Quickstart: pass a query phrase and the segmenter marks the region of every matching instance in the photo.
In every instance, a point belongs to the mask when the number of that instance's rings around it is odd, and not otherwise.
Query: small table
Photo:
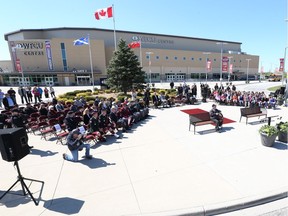
[[[279,115],[275,115],[273,116],[269,116],[265,117],[268,119],[268,124],[270,127],[271,122],[271,118],[278,117],[279,117]]]

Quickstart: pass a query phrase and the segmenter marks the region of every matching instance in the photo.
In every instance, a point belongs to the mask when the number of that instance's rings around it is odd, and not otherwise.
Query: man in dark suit
[[[210,115],[211,120],[214,122],[215,122],[216,126],[215,127],[216,131],[220,133],[221,131],[222,126],[223,122],[223,116],[220,110],[217,109],[215,103],[214,105],[213,103],[212,108],[209,113]]]

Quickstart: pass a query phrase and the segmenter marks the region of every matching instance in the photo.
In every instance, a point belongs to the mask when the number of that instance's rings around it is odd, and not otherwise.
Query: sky
[[[17,0],[13,1],[5,1],[5,4],[1,4],[0,23],[0,60],[9,60],[11,59],[8,49],[8,45],[4,38],[5,34],[22,29],[39,29],[65,27],[71,27],[113,29],[113,19],[108,19],[97,21],[94,16],[94,13],[97,9],[104,8],[114,5],[115,31],[119,30],[192,37],[227,41],[242,42],[242,52],[260,57],[259,66],[259,72],[262,65],[265,71],[273,71],[280,66],[279,58],[284,58],[285,47],[288,47],[287,36],[287,0],[229,0],[178,0],[174,1],[164,0],[145,0],[141,1],[123,0],[51,0],[47,1],[31,0]]]

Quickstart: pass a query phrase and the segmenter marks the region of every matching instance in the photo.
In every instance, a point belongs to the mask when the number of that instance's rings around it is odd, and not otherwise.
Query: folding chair
[[[63,139],[67,139],[65,138],[68,136],[69,132],[62,129],[61,125],[58,123],[59,124],[55,124],[53,127],[54,131],[54,134],[57,140],[56,145],[59,141],[63,146],[65,143],[63,145]]]

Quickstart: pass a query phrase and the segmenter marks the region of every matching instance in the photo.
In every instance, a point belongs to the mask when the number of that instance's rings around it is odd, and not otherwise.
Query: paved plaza
[[[188,115],[180,110],[198,108],[209,111],[213,102],[209,102],[198,105],[188,105],[170,108],[158,109],[150,109],[150,114],[148,118],[134,125],[128,133],[119,133],[121,138],[117,139],[113,136],[108,136],[107,142],[97,144],[91,147],[92,160],[82,159],[76,163],[63,160],[62,153],[70,153],[66,145],[57,144],[53,139],[45,141],[38,135],[29,134],[29,144],[34,146],[30,154],[18,161],[23,177],[45,181],[44,188],[37,182],[26,181],[34,197],[40,202],[36,207],[29,195],[21,196],[9,193],[0,202],[0,215],[11,216],[49,216],[53,215],[114,216],[124,215],[129,216],[143,215],[147,216],[178,215],[211,215],[215,214],[236,215],[270,215],[269,212],[277,212],[283,215],[287,215],[287,204],[288,178],[288,151],[287,144],[276,141],[275,147],[265,147],[261,145],[258,131],[261,126],[268,122],[260,122],[258,117],[250,119],[246,126],[245,119],[240,122],[240,107],[232,106],[217,106],[226,117],[236,122],[224,125],[223,133],[216,133],[212,125],[198,126],[194,135],[192,126],[189,132]],[[0,196],[17,180],[17,171],[11,162],[0,160],[1,175],[0,188]],[[288,121],[288,107],[280,107],[274,110],[269,108],[268,115],[280,115],[284,121]],[[284,198],[277,201],[278,205],[267,204],[262,207],[252,208],[248,211],[245,207],[256,205],[275,200],[280,198]],[[21,184],[14,187],[12,192],[21,193]],[[280,120],[273,118],[271,124],[275,125]],[[60,87],[56,89],[56,94],[65,89]],[[228,212],[235,209],[242,209],[235,212]],[[81,151],[80,158],[85,154]]]

